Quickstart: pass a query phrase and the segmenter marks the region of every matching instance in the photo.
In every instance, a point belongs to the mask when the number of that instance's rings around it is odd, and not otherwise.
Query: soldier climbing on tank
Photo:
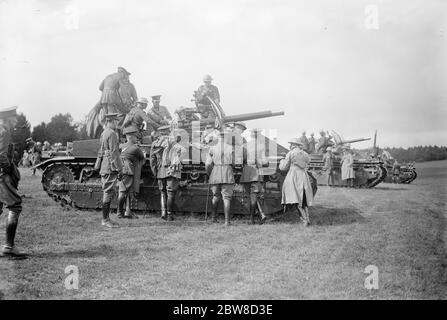
[[[179,137],[174,129],[171,135],[170,132],[170,125],[166,125],[158,128],[156,137],[152,144],[150,154],[150,164],[152,172],[157,179],[160,192],[161,218],[168,221],[174,220],[174,214],[175,198],[181,176],[181,169],[182,161],[186,154],[186,149],[178,143]]]
[[[14,147],[12,143],[11,131],[17,123],[16,111],[16,107],[0,110],[0,215],[2,214],[4,205],[7,207],[8,213],[6,225],[6,232],[5,243],[0,254],[2,256],[7,256],[24,257],[25,255],[16,248],[14,242],[20,214],[22,210],[22,199],[17,190],[20,179],[20,174],[16,165],[13,160],[14,154]]]
[[[147,108],[148,102],[148,98],[142,97],[138,99],[136,106],[133,107],[127,115],[123,123],[123,129],[129,126],[133,126],[137,128],[138,132],[137,137],[140,141],[143,135],[145,121],[149,132],[150,133],[153,131],[152,128],[157,128],[160,126],[155,122],[148,116],[144,110]]]
[[[100,83],[99,89],[102,93],[101,98],[99,102],[105,114],[116,113],[124,114],[127,112],[124,108],[123,102],[119,94],[120,81],[130,74],[127,70],[122,67],[118,67],[118,72],[109,75]]]
[[[170,124],[172,117],[170,113],[167,108],[167,107],[160,105],[161,97],[161,95],[155,95],[151,97],[152,99],[153,106],[148,112],[148,117],[152,120],[149,124],[150,130],[151,132],[157,129],[158,127]],[[156,123],[154,124],[151,123]]]
[[[110,219],[110,208],[112,200],[115,195],[118,180],[121,180],[123,167],[119,150],[119,142],[118,135],[115,131],[117,128],[117,113],[113,113],[105,115],[106,121],[106,127],[102,133],[100,139],[100,148],[95,166],[95,170],[100,170],[103,194],[102,207],[102,226],[109,228],[112,228],[118,224]]]
[[[259,129],[253,129],[251,132],[251,140],[246,145],[244,152],[245,165],[244,165],[241,177],[240,182],[244,187],[250,199],[249,206],[250,216],[250,220],[254,225],[254,215],[257,210],[259,212],[261,224],[265,223],[266,217],[262,206],[262,202],[264,198],[264,194],[263,177],[260,171],[262,167],[266,167],[269,163],[265,156],[264,142],[259,135],[260,131]]]
[[[129,77],[131,73],[128,72],[124,74],[124,75],[119,81],[119,87],[118,92],[121,98],[121,100],[123,104],[127,114],[128,111],[129,112],[136,103],[138,99],[137,94],[135,87],[130,81]]]
[[[234,177],[233,167],[235,163],[235,155],[234,148],[232,144],[232,133],[226,130],[222,130],[218,143],[209,149],[205,164],[206,170],[209,174],[209,183],[211,186],[213,196],[212,201],[212,213],[211,217],[213,222],[217,222],[217,211],[221,196],[223,199],[225,222],[226,227],[230,225],[231,201],[233,194],[235,180]]]
[[[118,184],[119,188],[118,205],[118,218],[128,218],[130,219],[139,218],[131,212],[130,205],[126,208],[126,203],[130,203],[131,199],[137,195],[139,191],[139,183],[141,174],[141,170],[145,157],[143,152],[137,145],[137,139],[138,129],[133,126],[128,126],[123,131],[126,137],[127,142],[122,146],[121,159],[123,164],[122,177]]]

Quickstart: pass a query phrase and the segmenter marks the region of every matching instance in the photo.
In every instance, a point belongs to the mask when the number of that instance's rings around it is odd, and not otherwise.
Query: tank
[[[414,161],[407,163],[400,163],[400,173],[398,178],[397,183],[401,184],[409,184],[417,178],[417,174]],[[387,170],[388,174],[384,181],[384,182],[389,183],[396,183],[393,179],[393,165],[395,160],[388,151],[383,150],[380,157],[384,163],[384,165]]]
[[[212,195],[205,168],[205,156],[209,147],[193,140],[194,138],[203,134],[206,130],[221,129],[230,122],[237,121],[246,121],[283,115],[283,112],[274,112],[268,111],[226,116],[221,107],[212,103],[213,114],[208,118],[200,120],[197,126],[197,108],[183,108],[179,118],[171,125],[177,129],[183,129],[188,135],[187,141],[182,140],[181,144],[189,149],[190,155],[194,154],[200,156],[200,161],[193,161],[189,159],[183,159],[180,186],[176,196],[176,212],[209,213],[211,209],[211,201]],[[37,167],[43,170],[42,177],[42,185],[47,194],[63,206],[70,206],[80,209],[99,209],[102,205],[102,197],[101,180],[98,172],[93,169],[99,147],[99,139],[74,141],[70,156],[54,157],[41,163]],[[262,174],[264,178],[265,195],[261,202],[265,213],[272,214],[283,210],[281,203],[281,190],[285,174],[278,170],[279,162],[288,150],[274,141],[262,136],[266,146],[266,154],[271,166],[262,169]],[[139,146],[145,154],[146,160],[141,173],[140,194],[130,200],[131,210],[146,213],[160,211],[160,193],[157,182],[150,169],[149,160],[151,141],[151,136],[145,136]],[[242,171],[242,165],[235,167],[235,178],[236,182],[234,195],[232,201],[232,214],[249,214],[249,198],[239,181]],[[317,191],[316,179],[310,174],[313,190]],[[117,208],[116,198],[112,203],[112,208]],[[223,206],[218,210],[223,213]]]
[[[355,175],[354,182],[354,187],[361,188],[371,188],[384,181],[387,175],[387,171],[382,160],[369,157],[361,157],[354,154],[354,163],[353,167]],[[333,186],[347,186],[346,182],[341,179],[341,168],[342,150],[344,145],[372,139],[370,138],[361,138],[349,140],[344,140],[339,134],[334,131],[331,131],[331,135],[334,140],[333,143],[333,153],[335,157],[334,162],[334,171]],[[317,180],[318,185],[327,185],[327,174],[324,170],[323,153],[310,153],[311,161],[309,165],[309,169]]]

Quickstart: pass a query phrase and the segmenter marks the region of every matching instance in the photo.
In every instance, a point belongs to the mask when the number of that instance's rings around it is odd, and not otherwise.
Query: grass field
[[[290,213],[265,225],[250,225],[245,221],[238,221],[231,227],[204,222],[202,217],[182,217],[170,224],[154,216],[148,218],[121,222],[119,229],[105,230],[100,225],[100,213],[62,209],[43,192],[40,183],[40,175],[33,177],[28,170],[22,170],[23,176],[19,192],[25,195],[24,206],[16,241],[19,248],[31,255],[25,260],[0,259],[0,299],[316,299],[447,299],[446,246],[446,209],[447,161],[417,164],[418,179],[409,185],[381,184],[373,189],[320,188],[311,212],[312,226],[305,229],[299,222],[295,214]],[[67,290],[64,286],[66,275],[64,271],[69,264],[79,267],[79,290]],[[379,271],[379,290],[367,290],[364,286],[367,265],[376,265]],[[0,220],[0,243],[4,242],[5,213]]]

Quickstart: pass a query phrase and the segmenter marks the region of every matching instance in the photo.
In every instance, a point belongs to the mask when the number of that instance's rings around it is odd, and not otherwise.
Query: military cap
[[[149,102],[147,98],[143,97],[140,97],[137,102],[138,103],[144,104],[148,104],[148,102]]]
[[[326,151],[332,151],[332,147],[328,147],[327,146]]]
[[[117,119],[118,113],[108,113],[110,114],[106,114],[105,117],[107,121],[112,121]]]
[[[15,117],[17,114],[16,112],[17,106],[12,107],[4,108],[0,109],[0,119],[6,119],[11,117]]]
[[[122,67],[118,67],[118,72],[120,72],[124,73],[128,75],[131,75],[131,73],[126,70],[126,69]]]
[[[320,134],[326,134],[326,133],[323,129],[322,131],[321,129]]]
[[[212,75],[207,74],[203,77],[203,81],[211,81],[214,79],[210,76]]]
[[[155,95],[151,96],[152,100],[160,100],[161,99],[161,95]]]
[[[293,138],[289,140],[288,143],[298,145],[304,145],[304,144],[300,139],[296,138]]]
[[[138,129],[134,126],[130,125],[132,126],[129,126],[123,129],[123,134],[130,135],[130,134],[134,134],[138,133]]]
[[[244,122],[240,121],[238,122],[234,122],[233,125],[236,126],[240,126],[244,128],[245,131],[247,128]]]

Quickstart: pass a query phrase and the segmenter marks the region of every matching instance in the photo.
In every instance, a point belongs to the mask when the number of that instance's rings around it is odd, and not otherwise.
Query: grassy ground
[[[446,298],[446,239],[445,229],[447,161],[422,164],[418,166],[419,178],[410,185],[382,184],[370,190],[321,187],[311,212],[312,227],[304,228],[294,214],[290,213],[278,220],[262,226],[253,226],[239,220],[231,228],[225,228],[222,223],[215,225],[204,222],[201,218],[183,217],[172,223],[166,223],[155,217],[122,222],[120,228],[106,231],[100,225],[100,212],[64,211],[43,192],[40,183],[40,176],[31,176],[28,170],[23,170],[20,192],[26,196],[17,237],[17,246],[30,254],[29,259],[19,261],[0,258],[0,299],[216,299],[312,299],[316,298],[353,299],[407,299]],[[79,290],[64,289],[65,269],[69,265],[76,265],[80,272]],[[365,268],[370,264],[379,268],[379,289],[370,291],[364,288]],[[5,217],[0,220],[0,242],[4,241]]]

